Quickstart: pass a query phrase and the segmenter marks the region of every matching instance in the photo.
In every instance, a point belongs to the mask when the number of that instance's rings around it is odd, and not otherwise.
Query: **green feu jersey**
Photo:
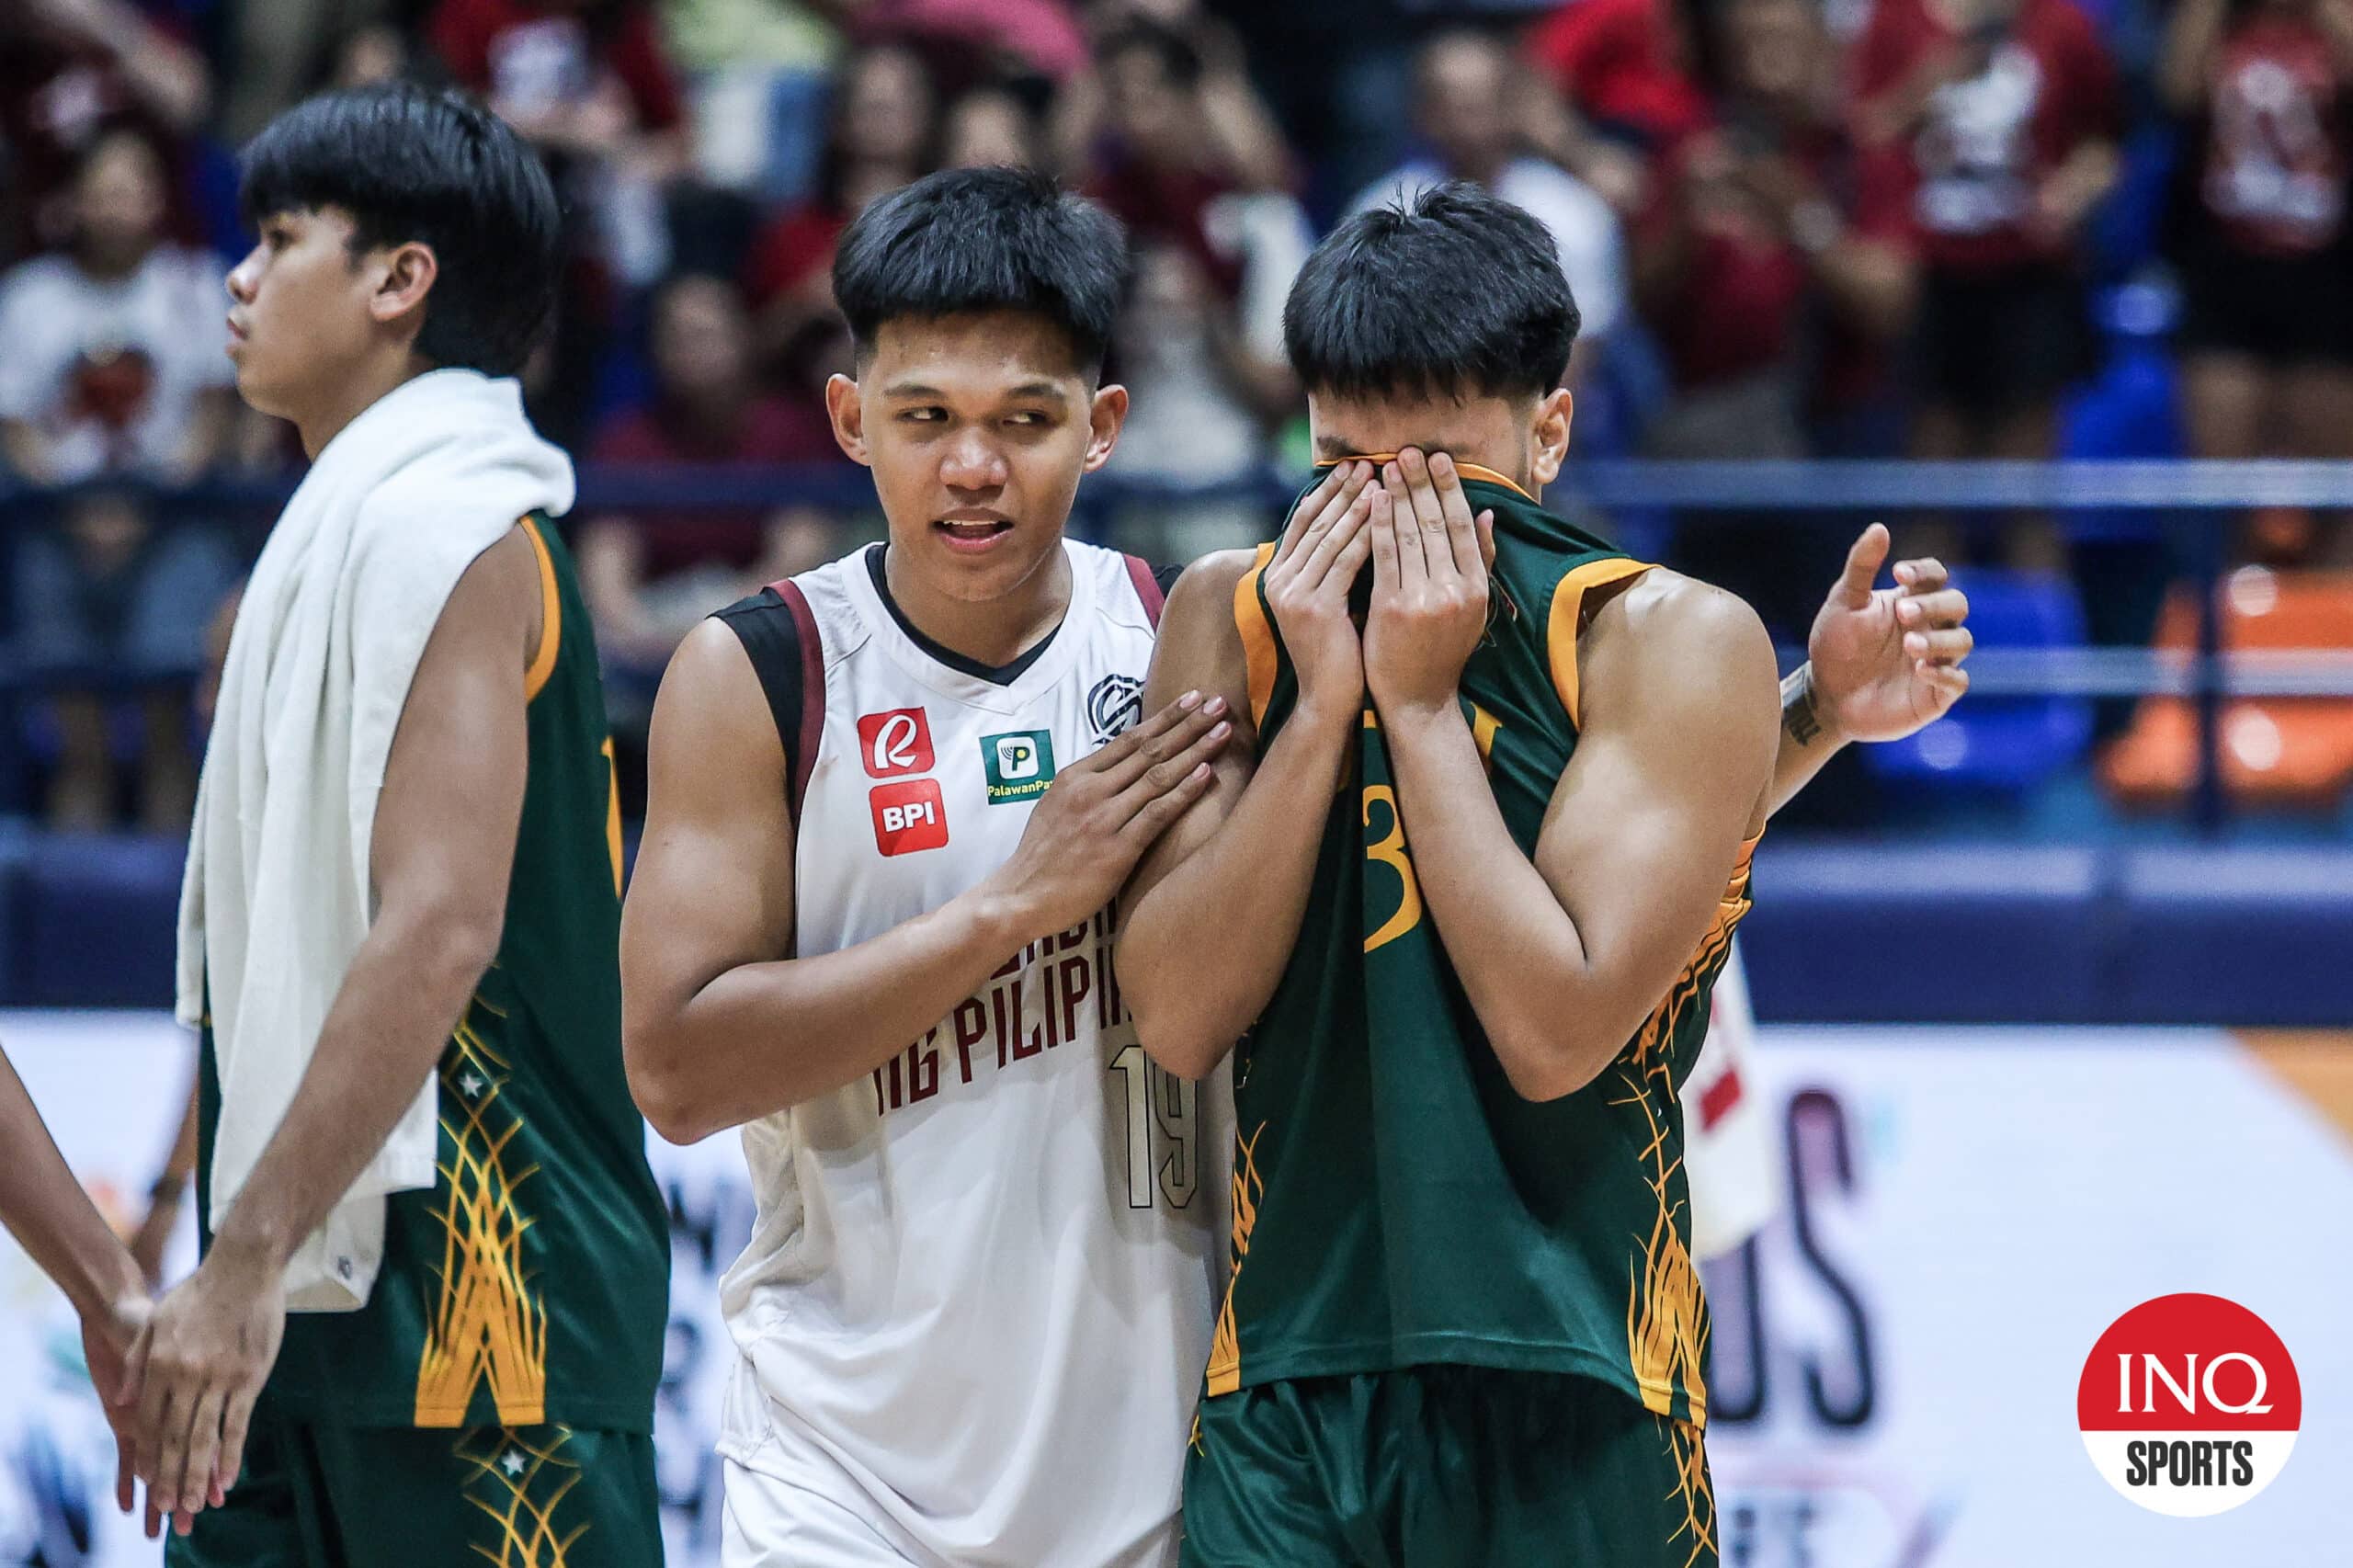
[[[524,520],[539,558],[545,631],[527,677],[529,773],[500,949],[438,1062],[438,1176],[434,1187],[390,1198],[382,1266],[367,1305],[355,1312],[291,1312],[269,1391],[283,1409],[355,1425],[435,1427],[553,1424],[647,1433],[667,1326],[667,1214],[644,1157],[643,1128],[623,1075],[618,958],[620,842],[612,756],[595,646],[568,553],[545,518]],[[208,1190],[219,1094],[208,1030],[200,1076],[199,1192]]]
[[[1303,924],[1275,994],[1237,1052],[1232,1277],[1207,1375],[1210,1395],[1273,1381],[1444,1364],[1588,1375],[1621,1388],[1659,1415],[1703,1423],[1706,1308],[1690,1254],[1677,1088],[1701,1045],[1712,984],[1748,900],[1745,849],[1703,945],[1655,1013],[1608,1067],[1583,1090],[1543,1104],[1523,1099],[1508,1083],[1424,909],[1381,728],[1368,707],[1351,771],[1316,828],[1322,841]],[[1461,695],[1501,814],[1519,849],[1532,857],[1546,810],[1577,741],[1577,635],[1596,592],[1649,570],[1546,511],[1500,476],[1462,465],[1472,506],[1495,513],[1491,629],[1462,673]],[[1267,546],[1234,597],[1262,747],[1294,710],[1297,681],[1263,594]]]

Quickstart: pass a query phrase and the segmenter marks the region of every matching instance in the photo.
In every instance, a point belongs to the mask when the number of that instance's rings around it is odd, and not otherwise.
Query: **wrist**
[[[1451,726],[1468,731],[1457,691],[1450,687],[1441,695],[1375,701],[1382,726],[1394,737],[1415,736]]]
[[[300,1239],[281,1237],[275,1226],[249,1221],[241,1223],[233,1210],[222,1229],[215,1235],[199,1268],[217,1278],[226,1277],[256,1281],[284,1271]]]
[[[77,1315],[85,1319],[109,1312],[121,1301],[145,1295],[145,1283],[138,1267],[126,1248],[109,1237],[110,1244],[101,1256],[84,1260],[72,1279],[60,1282]]]
[[[1031,901],[1004,882],[1001,871],[995,873],[955,900],[942,913],[953,912],[960,923],[968,926],[987,953],[1009,956],[1038,935],[1040,921]]]
[[[1836,703],[1822,690],[1810,660],[1784,677],[1782,684],[1783,728],[1800,745],[1811,749],[1833,750],[1848,740],[1838,720]]]

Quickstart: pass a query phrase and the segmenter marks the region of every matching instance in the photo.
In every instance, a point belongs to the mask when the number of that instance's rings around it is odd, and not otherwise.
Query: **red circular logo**
[[[2087,1358],[2078,1387],[2078,1422],[2094,1464],[2120,1493],[2146,1509],[2180,1517],[2211,1515],[2237,1506],[2262,1491],[2285,1465],[2302,1421],[2301,1389],[2294,1365],[2281,1340],[2260,1317],[2232,1301],[2209,1294],[2184,1293],[2157,1298],[2127,1311],[2105,1331]]]

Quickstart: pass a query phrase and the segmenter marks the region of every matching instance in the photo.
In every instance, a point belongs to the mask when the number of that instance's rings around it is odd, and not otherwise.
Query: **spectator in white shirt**
[[[1527,89],[1516,58],[1495,37],[1461,28],[1434,36],[1417,53],[1415,71],[1415,125],[1431,154],[1407,162],[1365,188],[1350,207],[1350,214],[1415,195],[1430,186],[1454,180],[1472,182],[1532,213],[1551,232],[1584,323],[1569,375],[1572,386],[1624,312],[1628,287],[1620,223],[1606,201],[1575,176],[1527,151],[1519,131],[1521,97]]]
[[[94,142],[76,175],[74,235],[67,250],[25,261],[0,278],[0,445],[12,467],[36,482],[68,483],[105,473],[133,472],[169,481],[192,477],[219,459],[234,422],[233,367],[227,358],[223,270],[210,256],[165,244],[165,166],[156,150],[135,131],[117,131]]]

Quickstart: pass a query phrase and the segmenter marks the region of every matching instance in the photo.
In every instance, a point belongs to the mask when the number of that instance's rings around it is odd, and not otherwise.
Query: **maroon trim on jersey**
[[[802,678],[799,740],[788,802],[797,826],[801,817],[803,801],[822,740],[825,703],[825,693],[822,642],[815,619],[801,589],[790,579],[769,585],[793,618],[801,655]]]
[[[1152,568],[1145,561],[1132,554],[1123,556],[1131,579],[1146,612],[1151,626],[1157,631],[1165,598]]]

